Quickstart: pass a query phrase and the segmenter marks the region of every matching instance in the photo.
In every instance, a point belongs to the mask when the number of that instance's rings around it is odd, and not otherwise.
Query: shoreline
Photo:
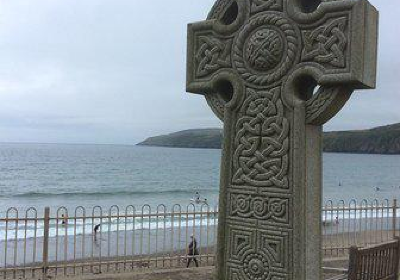
[[[196,233],[200,227],[204,230],[208,227],[210,231],[215,231],[215,226],[218,226],[218,215],[214,216],[214,212],[205,212],[202,216],[199,211],[194,220],[191,213],[187,221],[185,213],[179,214],[181,218],[173,217],[172,213],[164,221],[156,219],[144,222],[141,216],[137,216],[134,223],[133,220],[125,221],[122,214],[119,223],[114,221],[118,220],[113,216],[111,224],[108,217],[104,217],[105,222],[101,223],[102,227],[101,233],[106,236],[109,232],[113,234],[117,232],[124,233],[134,232],[139,235],[142,232],[154,234],[158,231],[184,231],[187,227],[190,232],[194,225]],[[359,216],[359,214],[343,217],[343,212],[338,212],[335,210],[324,210],[324,217],[329,217],[321,220],[321,230],[324,235],[336,235],[341,233],[381,230],[388,231],[393,230],[393,214],[389,212],[376,211],[364,210],[368,215]],[[60,224],[50,223],[49,234],[50,239],[57,237],[57,230],[59,238],[63,238],[65,235],[69,238],[74,237],[81,238],[83,235],[88,236],[92,236],[93,226],[101,222],[95,221],[92,225],[92,220],[89,216],[86,223],[79,223],[75,224],[72,222],[67,222],[67,234],[65,234],[65,226]],[[8,242],[20,242],[25,240],[25,232],[27,233],[26,240],[43,238],[43,220],[38,224],[37,228],[33,228],[28,225],[25,229],[24,224],[25,219],[21,217],[19,222],[17,239],[15,239],[15,228],[10,227],[15,223],[9,222],[8,234],[7,238]],[[0,236],[0,250],[5,240],[5,236]],[[396,224],[396,230],[400,230],[400,222]],[[345,214],[349,215],[348,211],[353,212],[356,210],[345,210]],[[400,211],[398,209],[396,221],[400,216]],[[339,219],[337,224],[334,218],[337,215]],[[4,228],[0,227],[0,231],[5,232]],[[76,218],[70,217],[68,219],[72,221]],[[82,220],[82,217],[77,217],[76,220]],[[57,218],[51,218],[53,222]],[[377,217],[377,213],[381,215]],[[36,230],[36,238],[34,235]]]
[[[194,234],[198,242],[198,247],[206,250],[211,246],[215,246],[217,226],[209,226],[208,230],[199,226],[184,228],[165,229],[120,231],[100,232],[95,239],[92,233],[81,235],[57,236],[49,238],[48,262],[70,261],[74,259],[89,259],[132,256],[139,257],[148,256],[153,254],[157,255],[174,254],[175,251],[180,251],[185,250],[190,241],[190,235]],[[6,246],[5,241],[0,241],[0,261],[0,268],[11,266],[36,263],[42,260],[42,256],[44,237],[8,241]],[[4,259],[5,252],[7,252],[7,260]],[[16,251],[16,259],[14,254]]]

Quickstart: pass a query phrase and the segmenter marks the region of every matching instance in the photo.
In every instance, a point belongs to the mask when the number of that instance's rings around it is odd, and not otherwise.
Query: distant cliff
[[[350,131],[328,132],[324,133],[324,151],[329,152],[359,153],[380,154],[400,154],[400,123],[366,130]]]
[[[156,146],[166,147],[189,148],[201,148],[220,149],[222,144],[222,138],[223,138],[221,129],[190,129],[192,130],[187,130],[173,133],[166,135],[151,137],[140,143],[137,145]]]
[[[383,154],[400,154],[400,123],[366,130],[350,131],[324,132],[324,151],[329,152]],[[203,148],[220,149],[223,137],[221,129],[195,129],[191,130],[187,130],[160,136],[150,137],[137,145],[152,146],[172,147],[183,148]]]

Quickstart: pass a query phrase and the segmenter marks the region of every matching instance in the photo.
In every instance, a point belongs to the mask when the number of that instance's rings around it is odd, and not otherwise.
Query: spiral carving
[[[262,220],[266,222],[270,222],[284,224],[288,224],[289,222],[287,218],[288,213],[288,209],[289,203],[287,199],[275,197],[266,197],[258,195],[231,194],[231,203],[230,208],[232,217],[236,217],[250,219],[257,219]]]
[[[255,198],[252,202],[252,208],[254,212],[254,216],[257,218],[261,219],[265,217],[268,210],[267,205],[267,203],[261,198]]]
[[[278,218],[282,217],[286,214],[286,210],[287,204],[285,200],[279,199],[271,199],[271,200],[268,206],[268,212],[269,212],[271,216]]]
[[[250,211],[250,197],[249,197],[245,195],[239,195],[237,198],[237,207],[239,212],[241,212],[245,213]]]

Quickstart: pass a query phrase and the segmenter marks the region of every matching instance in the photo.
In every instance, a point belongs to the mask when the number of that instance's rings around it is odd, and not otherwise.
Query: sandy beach
[[[216,235],[216,226],[209,226],[208,229],[197,227],[183,227],[177,228],[153,230],[137,230],[114,232],[100,232],[95,236],[91,233],[83,235],[50,237],[49,241],[48,262],[67,262],[75,260],[85,260],[94,262],[100,259],[104,260],[116,257],[125,258],[144,258],[151,255],[155,255],[160,258],[178,255],[177,252],[184,252],[190,242],[190,237],[193,233],[197,240],[200,254],[208,255],[213,253],[208,249],[215,245]],[[0,261],[0,268],[18,266],[29,265],[39,262],[43,259],[43,237],[35,238],[11,240],[6,243],[4,241],[0,242]],[[6,254],[8,259],[3,259]]]
[[[117,232],[100,232],[95,239],[92,233],[78,236],[61,236],[49,238],[48,274],[53,275],[58,274],[65,275],[105,273],[109,272],[140,271],[149,269],[186,267],[187,245],[190,241],[190,235],[194,234],[197,240],[200,254],[199,259],[201,266],[209,266],[214,264],[216,226],[209,226],[208,230],[200,227],[186,227],[163,230],[141,230]],[[0,243],[0,257],[1,263],[0,274],[9,279],[24,273],[32,277],[43,272],[42,253],[43,237],[33,239],[9,241],[6,248],[4,242]],[[340,233],[333,235],[325,235],[323,239],[323,250],[325,261],[339,261],[341,266],[345,265],[348,252],[347,248],[354,244],[358,246],[365,246],[386,240],[390,240],[393,236],[393,231],[381,230],[379,231],[365,231],[354,233]],[[3,259],[7,251],[7,261]]]
[[[161,223],[159,229],[134,229],[114,231],[101,230],[95,237],[92,232],[85,232],[72,235],[65,235],[65,229],[60,228],[57,236],[49,237],[48,261],[53,262],[86,259],[93,259],[131,256],[136,257],[141,257],[153,254],[161,256],[171,256],[177,251],[185,250],[190,241],[190,234],[195,236],[199,246],[205,250],[204,254],[209,254],[206,248],[216,245],[217,226],[205,223],[193,227],[193,222],[188,224],[183,223],[175,227],[165,228]],[[325,224],[322,229],[324,254],[328,256],[342,256],[348,252],[344,249],[353,245],[360,246],[366,246],[370,244],[374,244],[391,239],[394,235],[391,222],[393,218],[366,218],[358,220],[352,219],[340,220],[339,224]],[[0,240],[0,268],[25,265],[42,261],[43,237],[13,239],[14,235],[10,234],[7,242]],[[72,228],[72,224],[67,227]]]

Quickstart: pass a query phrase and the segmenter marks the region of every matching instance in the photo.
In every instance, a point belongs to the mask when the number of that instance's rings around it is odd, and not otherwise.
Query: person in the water
[[[97,237],[97,233],[100,229],[101,224],[100,223],[96,225],[95,226],[93,230],[94,232],[94,238],[96,241]]]

